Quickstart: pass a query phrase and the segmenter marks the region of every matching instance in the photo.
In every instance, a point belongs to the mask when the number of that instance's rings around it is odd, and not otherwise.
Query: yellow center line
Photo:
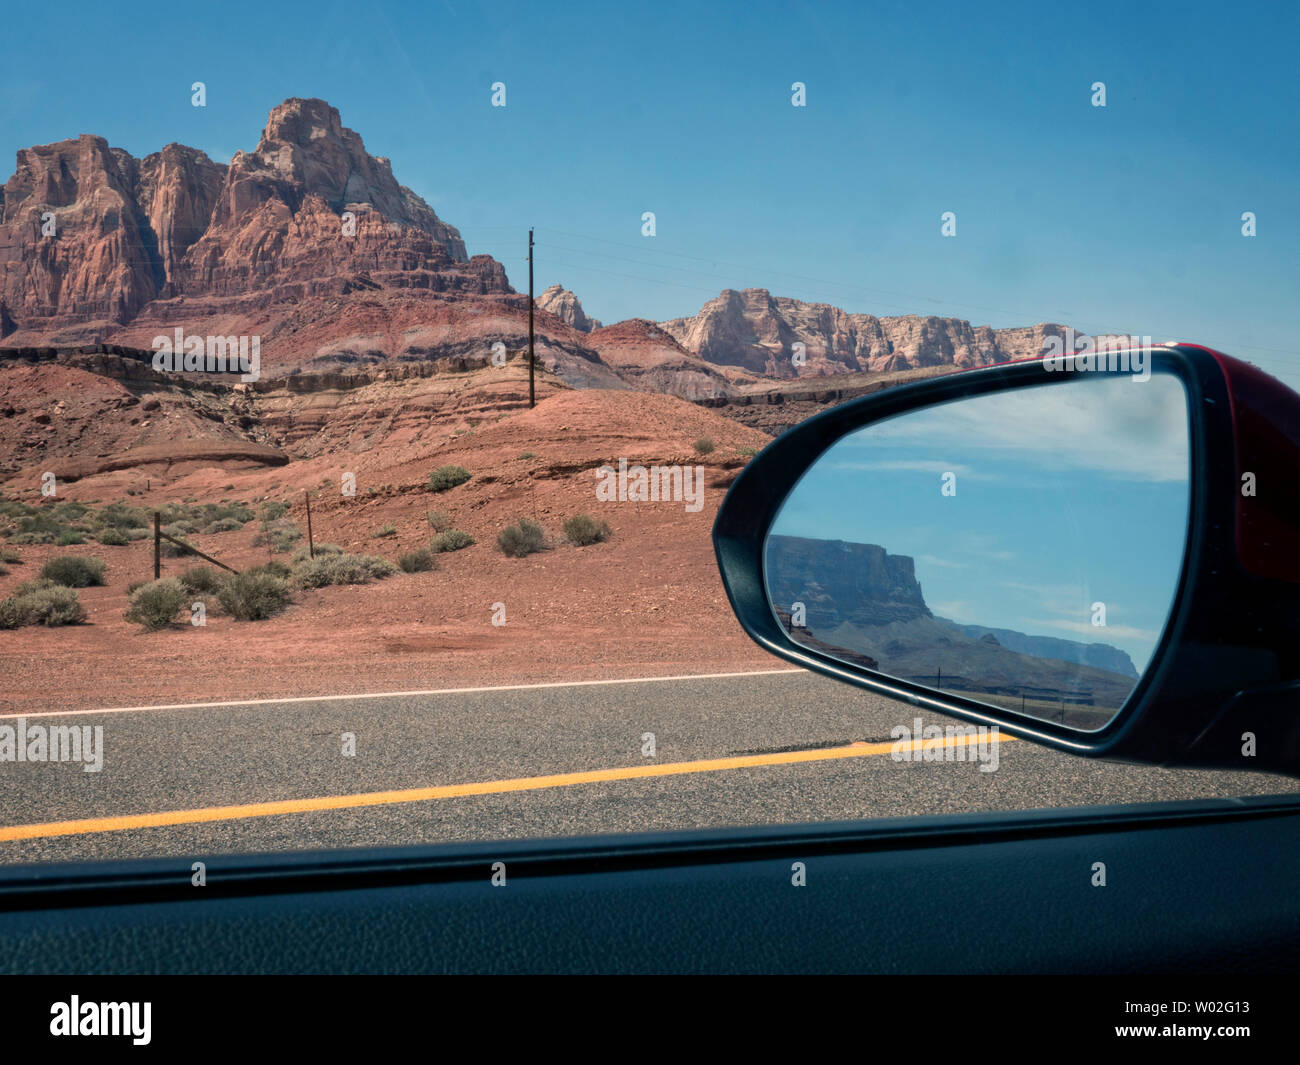
[[[584,784],[883,755],[893,752],[920,752],[927,743],[931,750],[975,746],[979,741],[978,735],[957,735],[942,739],[900,741],[672,763],[646,765],[450,785],[161,812],[0,827],[0,842],[125,830],[435,800],[572,786]],[[997,742],[1008,742],[1016,738],[999,734]]]

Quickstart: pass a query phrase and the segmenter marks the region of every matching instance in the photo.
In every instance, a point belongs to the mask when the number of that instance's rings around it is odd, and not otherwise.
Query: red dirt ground
[[[590,390],[565,392],[444,441],[418,440],[256,469],[201,468],[127,499],[124,486],[140,481],[137,471],[106,472],[69,484],[60,497],[152,507],[170,501],[287,499],[304,530],[303,489],[311,489],[314,539],[389,558],[430,541],[426,512],[439,508],[478,542],[465,550],[440,555],[441,569],[355,586],[299,591],[286,613],[263,622],[240,622],[211,611],[203,628],[181,623],[151,634],[124,619],[127,583],[152,576],[152,541],[125,546],[19,546],[23,561],[0,578],[0,597],[37,573],[44,559],[63,554],[94,554],[108,562],[107,586],[81,590],[89,624],[52,629],[26,628],[0,634],[3,706],[10,711],[54,710],[777,668],[782,664],[753,644],[734,621],[718,577],[710,539],[712,522],[730,481],[746,460],[741,449],[761,448],[770,438],[713,412],[664,395]],[[632,463],[705,466],[704,508],[689,514],[682,503],[599,502],[595,497],[596,467],[623,457]],[[239,569],[266,560],[268,549],[252,547],[256,521],[238,532],[189,538],[195,546]],[[522,559],[506,558],[495,545],[498,531],[523,515],[541,522],[554,548]],[[562,538],[562,520],[583,511],[609,523],[614,535],[605,543],[577,549]],[[442,464],[461,464],[475,474],[471,482],[437,495],[426,487],[430,470]],[[344,469],[357,475],[357,495],[342,498],[338,481]],[[699,457],[692,446],[703,435],[715,440],[716,451]],[[164,575],[202,562],[163,558]],[[492,626],[493,603],[505,603],[507,625]],[[398,536],[374,539],[373,532],[391,522]]]

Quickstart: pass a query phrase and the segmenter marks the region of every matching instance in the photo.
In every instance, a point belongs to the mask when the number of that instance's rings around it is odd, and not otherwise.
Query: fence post
[[[154,511],[154,581],[160,580],[161,553],[160,511]]]

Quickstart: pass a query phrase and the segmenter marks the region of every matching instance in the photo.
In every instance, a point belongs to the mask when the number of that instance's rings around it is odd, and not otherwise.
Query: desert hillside
[[[148,513],[157,508],[245,503],[252,510],[283,502],[288,510],[275,524],[299,536],[285,545],[260,543],[258,521],[225,531],[185,534],[184,541],[239,571],[304,550],[308,493],[314,542],[392,561],[428,545],[436,534],[429,517],[474,539],[469,547],[437,554],[439,568],[359,584],[295,590],[288,609],[264,621],[235,621],[210,598],[205,626],[188,625],[185,613],[160,632],[127,621],[128,586],[152,578],[152,537],[107,547],[87,532],[83,544],[29,543],[14,529],[39,523],[13,515],[0,520],[17,561],[0,566],[0,598],[10,596],[51,558],[93,556],[107,563],[104,584],[80,589],[86,623],[55,627],[29,626],[6,632],[0,648],[9,701],[17,708],[92,706],[419,688],[605,676],[661,675],[769,666],[772,660],[745,637],[730,614],[717,574],[709,538],[713,517],[731,479],[767,437],[731,420],[673,397],[557,387],[534,408],[488,412],[487,405],[448,432],[412,427],[353,441],[352,451],[336,450],[274,463],[183,455],[177,460],[91,473],[60,487],[57,500],[41,499],[37,481],[10,478],[4,495],[48,515],[83,503],[93,511],[112,502]],[[701,509],[691,512],[683,501],[601,501],[596,495],[598,467],[622,459],[629,464],[702,467]],[[522,518],[533,520],[545,531],[547,547],[526,557],[508,558],[496,544],[502,530]],[[565,540],[563,522],[582,513],[609,525],[609,539],[580,548]],[[462,465],[471,479],[441,493],[429,489],[432,469]],[[163,577],[210,566],[198,558],[164,557]],[[58,692],[49,689],[48,663],[59,661]],[[344,473],[355,476],[355,496],[341,494]],[[170,405],[175,423],[186,417],[180,404]]]

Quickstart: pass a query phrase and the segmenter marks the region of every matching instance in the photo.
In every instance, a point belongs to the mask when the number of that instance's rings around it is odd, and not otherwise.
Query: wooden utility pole
[[[307,526],[309,553],[309,557],[314,559],[314,543],[312,531],[312,526],[309,493],[304,489],[304,496],[306,508]]]
[[[534,316],[533,293],[533,228],[530,226],[529,235],[528,255],[529,265],[529,334],[528,353],[529,375],[529,408],[535,407],[534,356]]]

